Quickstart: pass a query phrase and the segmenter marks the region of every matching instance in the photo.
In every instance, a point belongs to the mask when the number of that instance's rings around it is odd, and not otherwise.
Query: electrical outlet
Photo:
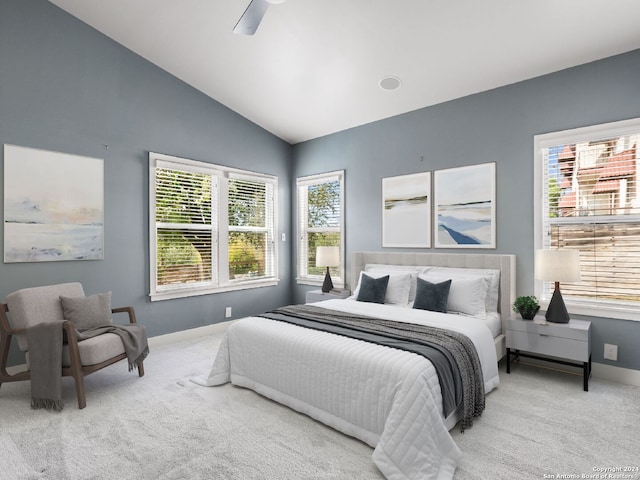
[[[282,242],[286,242],[286,234],[284,233],[282,233],[281,238],[282,238]]]
[[[225,318],[230,318],[232,315],[232,307],[226,307],[225,310]]]
[[[605,342],[604,347],[604,358],[608,360],[617,361],[618,353],[618,347],[617,345],[607,344]]]

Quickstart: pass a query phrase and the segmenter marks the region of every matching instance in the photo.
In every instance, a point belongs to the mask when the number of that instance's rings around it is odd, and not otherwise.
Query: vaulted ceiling
[[[292,0],[270,5],[254,36],[234,34],[232,30],[251,0],[48,0],[153,63],[279,137],[293,144],[442,102],[640,48],[640,0]],[[391,91],[378,85],[384,77],[397,77],[401,86]]]

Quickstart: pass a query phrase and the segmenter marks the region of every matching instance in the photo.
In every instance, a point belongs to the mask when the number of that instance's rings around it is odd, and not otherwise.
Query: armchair
[[[7,296],[7,303],[0,304],[0,383],[31,380],[29,368],[29,346],[27,340],[27,328],[43,322],[62,322],[66,343],[63,347],[61,376],[73,376],[76,389],[78,406],[82,410],[86,405],[84,382],[85,376],[127,358],[123,342],[119,336],[113,333],[104,333],[79,342],[73,323],[65,319],[60,297],[84,297],[83,287],[79,282],[29,288],[16,291]],[[15,336],[19,349],[24,352],[28,369],[11,375],[7,371],[7,363],[11,340]],[[136,323],[135,313],[132,306],[111,309],[113,314],[127,314],[130,325]],[[143,364],[141,360],[137,365],[138,373],[141,378],[144,374]]]

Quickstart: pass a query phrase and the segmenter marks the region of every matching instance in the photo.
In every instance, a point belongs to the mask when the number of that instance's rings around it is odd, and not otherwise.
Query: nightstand
[[[511,355],[538,359],[561,364],[580,367],[583,371],[583,385],[584,391],[588,391],[588,382],[591,372],[591,322],[583,320],[576,320],[572,319],[566,324],[547,322],[544,316],[537,316],[532,320],[524,320],[516,318],[507,319],[506,340],[506,365],[507,373],[510,373],[511,363]]]
[[[333,290],[327,293],[325,293],[320,290],[315,290],[311,291],[307,291],[306,294],[305,301],[307,304],[331,299],[343,299],[348,298],[352,293],[348,290]]]

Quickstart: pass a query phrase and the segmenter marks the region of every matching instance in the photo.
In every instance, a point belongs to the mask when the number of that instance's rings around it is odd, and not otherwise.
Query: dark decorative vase
[[[538,307],[532,310],[530,309],[520,309],[519,312],[523,320],[532,320],[540,309],[540,307]]]

